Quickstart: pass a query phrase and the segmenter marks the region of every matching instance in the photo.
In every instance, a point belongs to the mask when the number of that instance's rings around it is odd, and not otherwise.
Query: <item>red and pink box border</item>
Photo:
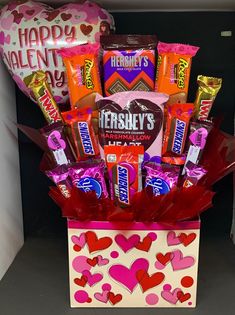
[[[191,308],[196,306],[198,263],[199,257],[200,219],[190,221],[179,222],[171,226],[159,223],[125,222],[114,222],[98,221],[84,222],[73,220],[68,220],[69,277],[71,307],[110,307],[183,307]]]

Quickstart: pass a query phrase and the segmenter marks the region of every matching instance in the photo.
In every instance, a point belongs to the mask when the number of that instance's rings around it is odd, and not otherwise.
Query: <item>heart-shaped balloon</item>
[[[23,79],[34,71],[41,69],[47,72],[49,83],[56,101],[60,104],[65,103],[68,99],[68,93],[64,67],[61,57],[57,55],[56,50],[62,47],[66,47],[73,46],[90,42],[99,42],[100,34],[108,34],[110,29],[114,28],[113,18],[109,13],[98,5],[88,1],[81,3],[70,3],[56,9],[42,3],[30,1],[14,1],[4,6],[1,11],[0,18],[0,53],[7,67],[18,86],[26,95],[30,96],[30,91],[24,84]]]

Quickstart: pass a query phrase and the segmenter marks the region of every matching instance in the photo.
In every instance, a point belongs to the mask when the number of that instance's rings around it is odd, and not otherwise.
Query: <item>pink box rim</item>
[[[200,223],[201,225],[200,219],[198,219],[191,221],[187,221],[179,222],[172,226],[161,223],[154,222],[154,223],[130,222],[123,222],[95,221],[91,221],[87,222],[68,219],[67,224],[68,228],[71,229],[85,229],[108,230],[181,230],[200,229]]]

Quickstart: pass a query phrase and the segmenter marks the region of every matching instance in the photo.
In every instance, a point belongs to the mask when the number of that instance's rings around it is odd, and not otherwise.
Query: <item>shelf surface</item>
[[[75,314],[90,315],[101,315],[110,314],[110,309],[71,309],[69,306],[67,247],[66,239],[61,238],[31,238],[27,239],[24,246],[17,256],[14,262],[0,283],[0,314],[7,315],[71,315]],[[227,236],[216,236],[214,235],[205,237],[201,239],[199,270],[198,295],[198,304],[196,309],[147,309],[148,315],[182,315],[186,314],[201,315],[219,315],[223,312],[224,315],[235,315],[235,247]],[[142,315],[146,313],[146,309],[134,309],[128,309],[128,314]],[[116,309],[111,310],[113,315],[123,315],[127,313],[127,309]]]
[[[138,0],[128,0],[130,1],[122,0],[95,0],[105,8],[109,10],[116,11],[235,11],[235,4],[234,0],[179,0],[144,0],[146,1]],[[34,1],[46,3],[53,6],[59,6],[67,3],[80,2],[77,0],[34,0]],[[10,1],[8,0],[0,0],[0,5],[4,5]]]

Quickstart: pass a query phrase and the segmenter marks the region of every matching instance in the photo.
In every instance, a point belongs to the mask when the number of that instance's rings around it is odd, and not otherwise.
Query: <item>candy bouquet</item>
[[[46,150],[42,164],[42,169],[57,186],[50,189],[50,195],[60,206],[64,216],[81,220],[90,219],[97,220],[116,219],[172,222],[196,217],[210,206],[212,196],[211,185],[234,168],[233,151],[234,138],[219,131],[214,119],[209,119],[210,110],[222,83],[222,79],[199,75],[197,96],[194,103],[187,103],[187,97],[192,57],[196,55],[199,48],[194,46],[178,44],[157,43],[156,36],[124,35],[101,36],[101,49],[99,44],[87,44],[58,50],[58,54],[62,57],[67,73],[71,110],[61,113],[51,93],[45,73],[41,71],[34,72],[23,80],[36,99],[49,125],[40,130],[38,137],[22,125],[22,130],[30,136]],[[167,209],[178,206],[174,200],[183,194],[188,198],[187,210],[173,209],[169,215]],[[98,56],[102,48],[103,58],[101,72]],[[155,49],[157,45],[158,59],[155,63]],[[215,166],[211,166],[217,155]],[[102,84],[105,92],[102,97]],[[153,204],[156,211],[150,210]],[[197,193],[199,199],[194,203]],[[162,203],[165,211],[160,210]],[[138,210],[140,203],[143,210]],[[99,72],[103,73],[102,79]]]
[[[57,52],[62,58],[66,69],[71,109],[61,113],[51,93],[44,71],[37,71],[26,77],[24,81],[39,105],[48,123],[39,133],[25,126],[18,127],[45,150],[44,156],[40,167],[55,185],[51,187],[49,194],[62,210],[62,215],[68,218],[70,285],[71,305],[82,307],[132,306],[195,307],[200,222],[199,217],[200,213],[211,207],[214,194],[211,187],[218,180],[233,170],[235,166],[235,141],[233,137],[220,131],[218,119],[210,118],[210,110],[221,87],[222,79],[198,75],[198,88],[194,103],[187,102],[191,63],[199,48],[191,45],[158,42],[154,35],[102,35],[99,44],[88,43],[70,48],[62,48]]]

